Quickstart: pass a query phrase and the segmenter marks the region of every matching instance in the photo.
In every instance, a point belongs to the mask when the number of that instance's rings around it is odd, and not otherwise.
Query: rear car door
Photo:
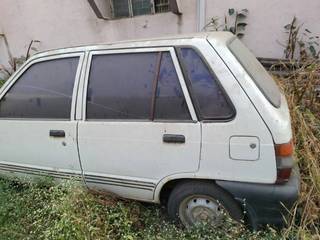
[[[51,176],[61,178],[65,178],[71,176],[81,176],[81,171],[77,149],[77,123],[74,119],[75,112],[74,108],[79,74],[83,60],[83,53],[77,53],[75,54],[63,54],[52,56],[38,58],[29,62],[15,75],[13,79],[5,85],[0,95],[0,171],[5,174],[10,173]]]
[[[85,179],[89,187],[96,187],[113,192],[121,196],[144,200],[152,200],[155,185],[166,176],[183,173],[197,172],[199,162],[201,134],[200,125],[197,121],[173,48],[157,48],[145,49],[96,51],[90,53],[89,64],[83,102],[83,120],[79,124],[79,148]]]

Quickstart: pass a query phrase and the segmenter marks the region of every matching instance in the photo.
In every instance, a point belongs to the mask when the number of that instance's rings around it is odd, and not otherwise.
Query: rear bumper
[[[285,219],[288,215],[290,209],[291,209],[298,198],[300,187],[300,177],[299,170],[295,169],[287,183],[279,185],[271,184],[260,184],[236,182],[224,181],[215,181],[218,185],[233,195],[234,198],[240,202],[244,209],[248,214],[249,221],[253,228],[257,229],[262,225],[269,224],[278,227],[283,227],[285,224]]]

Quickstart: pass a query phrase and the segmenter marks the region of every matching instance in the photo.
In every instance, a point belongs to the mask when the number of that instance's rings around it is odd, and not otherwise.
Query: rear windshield
[[[260,90],[273,106],[280,107],[281,101],[281,94],[278,87],[272,78],[256,58],[249,50],[239,39],[235,38],[229,45],[229,48],[233,54],[251,77],[254,81],[257,86]]]

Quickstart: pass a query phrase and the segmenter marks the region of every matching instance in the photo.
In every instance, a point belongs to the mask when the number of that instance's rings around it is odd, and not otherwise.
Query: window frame
[[[235,107],[229,96],[224,88],[220,82],[219,78],[217,76],[204,56],[198,48],[193,45],[180,45],[174,47],[182,72],[190,95],[198,120],[204,122],[229,122],[235,119],[237,112]],[[230,107],[232,111],[232,115],[230,117],[224,118],[211,118],[209,119],[202,116],[200,107],[196,98],[195,94],[193,93],[191,80],[189,78],[183,62],[181,54],[181,49],[183,48],[188,48],[192,49],[196,52],[207,68],[212,76],[217,80],[216,82],[221,91]]]
[[[184,79],[183,74],[173,47],[153,47],[149,48],[131,48],[121,49],[99,50],[95,50],[89,51],[85,73],[84,80],[82,95],[81,116],[81,120],[89,122],[196,122],[198,121],[194,107],[191,100],[187,86]],[[187,104],[188,110],[191,117],[191,120],[159,120],[155,119],[153,120],[147,119],[143,120],[139,119],[87,119],[87,93],[89,82],[89,78],[93,56],[100,55],[119,54],[126,53],[124,54],[145,53],[153,53],[155,52],[169,52],[171,57],[178,77],[179,83],[183,93],[183,95]]]
[[[32,66],[38,63],[47,62],[53,60],[55,60],[67,58],[78,57],[79,60],[75,76],[74,86],[73,88],[71,105],[70,114],[70,119],[48,118],[0,118],[0,121],[9,121],[7,120],[14,121],[60,121],[64,122],[69,121],[74,121],[76,118],[76,104],[82,67],[83,67],[85,52],[81,51],[82,52],[63,53],[50,55],[50,53],[47,55],[34,58],[24,63],[18,71],[14,73],[11,79],[6,82],[2,88],[2,90],[0,93],[0,102],[3,98],[25,72]]]
[[[113,19],[117,20],[115,19],[129,18],[141,16],[150,15],[165,13],[166,13],[170,12],[170,8],[169,9],[169,11],[165,12],[161,12],[157,13],[156,10],[155,4],[155,0],[149,0],[151,5],[152,5],[151,10],[151,12],[147,14],[135,15],[133,13],[133,7],[132,0],[127,0],[128,2],[128,10],[129,16],[125,16],[121,17],[115,16],[115,14],[113,0],[108,0],[110,1],[110,5],[112,10],[112,19]],[[170,3],[169,1],[169,7],[170,7]]]

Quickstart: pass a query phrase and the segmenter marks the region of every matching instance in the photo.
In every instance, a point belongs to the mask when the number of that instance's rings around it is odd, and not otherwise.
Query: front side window
[[[112,0],[113,14],[114,18],[129,17],[137,16],[141,15],[152,14],[156,13],[169,12],[170,11],[169,4],[169,0]]]
[[[180,57],[185,74],[187,78],[190,83],[190,89],[193,96],[194,101],[198,108],[202,119],[209,120],[221,120],[228,119],[232,118],[234,114],[234,110],[222,89],[219,85],[216,76],[211,72],[206,64],[200,56],[194,49],[190,48],[180,48]]]
[[[190,119],[189,114],[182,90],[169,52],[149,52],[147,53],[131,53],[96,55],[92,57],[87,94],[87,119],[91,120],[98,119],[123,119],[152,120],[156,119],[167,120],[173,120]]]
[[[52,119],[70,119],[72,97],[76,73],[79,60],[79,57],[72,57],[68,58],[59,59],[35,63],[24,72],[1,100],[0,103],[0,118],[29,118]]]
[[[91,66],[88,89],[87,96],[87,119],[148,119],[150,115],[152,92],[152,85],[155,75],[156,67],[157,53],[139,53],[137,54],[114,54],[93,56]]]

